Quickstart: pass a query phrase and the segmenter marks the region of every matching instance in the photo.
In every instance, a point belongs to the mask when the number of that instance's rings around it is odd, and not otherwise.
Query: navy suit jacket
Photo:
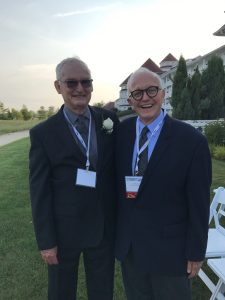
[[[135,130],[136,118],[130,118],[120,124],[117,137],[117,172],[119,192],[116,238],[116,257],[123,262],[131,246],[133,251],[135,264],[140,271],[158,275],[186,275],[187,261],[200,261],[204,259],[207,241],[210,195],[211,173],[211,160],[207,142],[204,136],[191,126],[166,116],[164,124],[142,180],[136,199],[126,199],[124,176],[132,176],[132,160],[135,138]]]
[[[75,185],[76,174],[78,168],[85,168],[86,158],[73,136],[70,130],[63,114],[63,108],[55,115],[44,122],[31,129],[30,134],[31,141],[30,156],[30,187],[33,221],[39,250],[52,248],[57,245],[63,248],[81,248],[95,246],[103,239],[103,233],[105,237],[112,241],[115,223],[114,221],[115,213],[115,163],[114,159],[115,131],[118,120],[114,113],[99,108],[89,107],[95,123],[96,129],[98,153],[97,174],[97,185],[95,189]],[[114,121],[114,131],[109,135],[102,127],[103,121],[109,117]]]

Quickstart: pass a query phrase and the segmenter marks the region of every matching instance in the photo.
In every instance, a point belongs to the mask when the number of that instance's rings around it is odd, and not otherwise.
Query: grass
[[[28,163],[29,139],[23,139],[0,148],[0,213],[1,211],[0,225],[0,299],[7,300],[40,300],[47,299],[47,274],[45,265],[41,260],[36,245],[31,218],[31,213],[29,196],[28,191]],[[225,185],[224,178],[225,162],[217,161],[213,160],[213,182],[212,189],[216,187]],[[200,279],[196,278],[193,282],[193,300],[205,300],[210,298],[210,292]],[[116,266],[115,283],[115,300],[125,300],[119,265],[117,262]],[[86,293],[84,271],[82,264],[80,266],[80,273],[78,285],[78,299],[83,300],[87,299]],[[208,267],[204,266],[204,269]]]
[[[0,135],[8,133],[13,132],[21,131],[30,129],[32,127],[41,121],[36,119],[34,120],[30,120],[26,121],[22,120],[0,120]]]

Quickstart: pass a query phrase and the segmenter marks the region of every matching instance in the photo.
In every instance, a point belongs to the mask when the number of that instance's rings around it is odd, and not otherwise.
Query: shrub
[[[212,144],[209,144],[209,148],[211,156],[214,157],[214,153],[215,151],[216,145]]]
[[[225,122],[221,122],[217,121],[210,124],[205,127],[204,132],[207,138],[209,144],[221,145],[225,145]]]
[[[215,146],[213,152],[213,156],[214,158],[220,160],[224,160],[225,162],[225,147],[223,146]]]

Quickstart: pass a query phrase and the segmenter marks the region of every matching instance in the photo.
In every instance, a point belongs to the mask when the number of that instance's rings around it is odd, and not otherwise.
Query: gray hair
[[[158,80],[159,84],[159,88],[163,90],[162,81],[160,77],[157,73],[155,73],[144,67],[140,67],[140,68],[136,70],[136,71],[132,73],[128,80],[127,85],[127,89],[129,94],[131,91],[131,86],[137,74],[144,73],[148,73],[152,75],[152,77],[156,78]]]
[[[56,79],[59,80],[61,79],[62,73],[63,68],[65,64],[79,63],[80,64],[86,69],[87,69],[87,70],[91,77],[91,72],[86,63],[81,60],[78,56],[73,56],[75,57],[70,57],[63,60],[56,66]]]

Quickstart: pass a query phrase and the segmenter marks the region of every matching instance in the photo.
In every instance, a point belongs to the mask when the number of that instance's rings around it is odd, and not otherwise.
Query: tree
[[[225,93],[225,74],[223,65],[223,61],[220,57],[216,56],[212,56],[208,63],[208,67],[204,71],[202,75],[201,102],[200,106],[201,110],[201,117],[208,115],[208,119],[215,119],[224,117],[225,109],[224,101]]]
[[[8,115],[8,108],[5,108],[3,102],[0,102],[0,119],[5,120],[9,117],[7,117]]]
[[[24,118],[23,117],[20,111],[17,110],[13,108],[11,110],[12,119],[16,120],[20,120]]]
[[[225,145],[225,122],[219,122],[218,121],[211,123],[206,126],[204,131],[206,136],[209,143],[217,145]]]
[[[47,112],[44,107],[45,106],[41,106],[37,113],[37,117],[42,120],[47,118]]]
[[[181,93],[180,100],[177,110],[177,114],[179,118],[179,119],[186,120],[191,120],[193,119],[194,111],[191,102],[190,90],[190,86],[188,84],[187,87],[185,87]],[[189,80],[190,82],[190,79]]]
[[[173,116],[176,118],[180,118],[180,114],[182,105],[180,102],[181,98],[181,94],[184,88],[186,87],[188,75],[187,76],[187,71],[186,62],[182,55],[181,55],[179,60],[178,65],[173,81],[173,87],[172,91],[171,104],[173,108]]]
[[[104,106],[104,102],[102,101],[98,102],[97,102],[93,104],[93,106],[98,107],[103,107]]]
[[[200,119],[205,120],[211,119],[210,118],[209,110],[210,104],[210,99],[207,97],[203,99],[201,99],[200,104]]]
[[[199,72],[198,65],[191,79],[190,86],[190,97],[193,110],[193,118],[194,120],[198,120],[200,117],[200,99],[201,81],[201,73]]]
[[[54,106],[50,106],[49,108],[48,106],[47,117],[49,117],[55,114],[55,110]]]
[[[28,110],[26,106],[24,104],[22,108],[20,111],[23,118],[23,120],[26,120],[24,121],[29,120],[32,118],[32,113],[29,111]]]

